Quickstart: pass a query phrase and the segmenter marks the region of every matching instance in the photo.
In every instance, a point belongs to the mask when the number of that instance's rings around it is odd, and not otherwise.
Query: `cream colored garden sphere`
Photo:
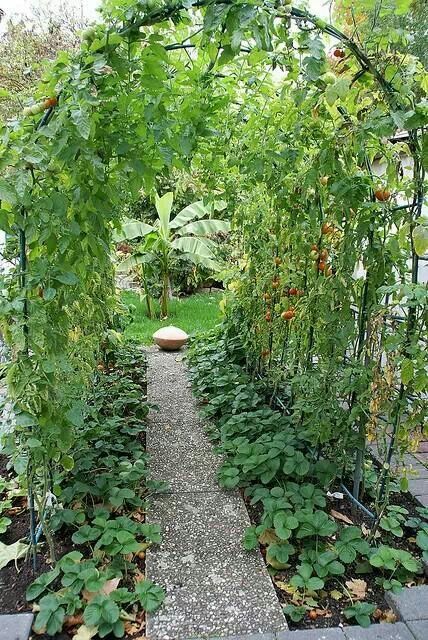
[[[176,327],[172,326],[163,327],[155,332],[153,335],[153,338],[155,342],[161,349],[166,350],[177,350],[186,344],[189,337],[187,333],[180,329]]]

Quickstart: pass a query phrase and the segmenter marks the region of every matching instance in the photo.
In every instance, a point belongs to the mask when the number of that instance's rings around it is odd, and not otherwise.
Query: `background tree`
[[[53,61],[60,50],[73,51],[78,48],[80,41],[79,34],[88,23],[81,9],[63,0],[55,7],[45,1],[32,8],[24,14],[15,17],[9,16],[3,9],[0,15],[6,23],[5,31],[0,37],[0,119],[5,120],[16,116],[22,108],[23,101],[30,97],[41,79],[48,70],[47,62]]]

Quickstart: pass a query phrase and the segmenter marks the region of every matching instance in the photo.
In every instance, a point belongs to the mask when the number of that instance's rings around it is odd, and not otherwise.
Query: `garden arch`
[[[213,81],[230,85],[231,75],[221,73],[216,64],[226,65],[238,54],[252,55],[247,40],[255,41],[254,51],[271,51],[276,63],[287,68],[294,53],[288,40],[290,21],[295,21],[307,36],[303,49],[311,51],[304,68],[307,78],[322,92],[329,91],[331,106],[365,76],[372,76],[383,98],[375,92],[385,119],[409,130],[409,148],[413,157],[412,202],[398,211],[407,218],[407,236],[411,244],[412,282],[416,286],[419,255],[427,249],[416,251],[414,233],[422,209],[424,177],[422,135],[426,121],[414,98],[383,75],[373,60],[353,39],[318,18],[284,3],[199,2],[189,3],[172,2],[150,8],[150,4],[106,2],[106,23],[87,30],[77,57],[61,54],[40,89],[40,96],[53,96],[26,109],[24,119],[4,131],[1,161],[8,174],[0,182],[1,226],[10,237],[19,231],[20,267],[5,277],[8,292],[3,301],[3,330],[14,355],[6,376],[16,415],[16,429],[8,440],[11,451],[18,436],[21,446],[15,455],[17,470],[28,468],[31,501],[35,497],[40,515],[51,489],[50,470],[55,464],[71,470],[75,431],[82,419],[81,390],[91,379],[100,347],[107,341],[117,307],[114,294],[114,275],[109,255],[112,233],[120,224],[121,191],[124,184],[135,195],[141,187],[154,188],[156,173],[172,166],[185,166],[197,139],[202,139],[231,97],[212,93]],[[321,32],[336,38],[359,67],[345,85],[329,76],[324,52],[311,36]],[[358,337],[355,355],[360,362],[364,357],[371,310],[378,301],[373,290],[378,284],[369,267],[361,293]],[[407,330],[400,357],[404,364],[413,358],[416,338],[423,318],[416,292],[407,312]],[[354,154],[364,170],[356,182],[355,201],[367,196],[375,205],[374,179],[363,147]],[[357,411],[354,423],[360,428],[354,493],[358,497],[367,423],[363,411]],[[403,376],[395,402],[396,429],[410,390],[413,376]],[[303,207],[314,194],[324,221],[322,188],[316,184],[303,193],[293,186],[293,195]],[[364,211],[357,241],[374,250],[374,226]],[[315,323],[308,323],[308,358],[304,365],[309,372],[313,367]],[[183,35],[179,42],[171,41],[171,33],[160,34],[169,19]],[[355,125],[356,115],[339,109],[342,127]],[[351,409],[360,391],[365,399],[371,380],[351,392]],[[188,11],[203,11],[203,25],[195,28]],[[176,53],[182,51],[194,65],[188,66]],[[272,352],[274,337],[269,333],[268,352]],[[35,126],[31,116],[44,112]],[[191,53],[198,49],[201,59]]]

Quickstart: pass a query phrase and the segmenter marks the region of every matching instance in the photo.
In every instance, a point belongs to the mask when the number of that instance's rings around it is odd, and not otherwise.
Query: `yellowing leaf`
[[[330,596],[335,600],[339,600],[343,598],[344,596],[345,595],[341,592],[337,590],[333,590],[330,592]]]
[[[9,546],[1,542],[0,543],[0,569],[4,568],[9,562],[14,561],[16,562],[19,559],[25,556],[30,546],[21,540],[19,540]]]
[[[75,633],[72,639],[73,640],[90,640],[96,636],[98,631],[98,627],[89,627],[85,625],[81,625],[78,630],[76,634]]]
[[[278,542],[278,538],[275,533],[273,529],[267,529],[259,536],[259,540],[260,544],[264,545],[268,545],[272,543]]]

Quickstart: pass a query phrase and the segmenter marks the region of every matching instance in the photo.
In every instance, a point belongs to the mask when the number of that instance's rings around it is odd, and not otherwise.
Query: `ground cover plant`
[[[162,489],[160,483],[153,483],[147,477],[147,458],[144,445],[145,418],[149,408],[145,400],[146,358],[140,347],[131,343],[107,350],[105,360],[99,363],[95,380],[88,398],[84,417],[77,431],[78,447],[67,469],[51,478],[50,505],[44,505],[44,517],[49,517],[49,548],[37,559],[40,575],[26,587],[27,573],[19,583],[13,578],[15,553],[13,545],[4,545],[2,557],[11,561],[0,574],[3,584],[2,607],[24,607],[25,598],[30,605],[37,603],[34,631],[53,636],[64,628],[72,636],[83,637],[130,636],[144,627],[142,612],[155,610],[163,600],[163,589],[144,578],[144,558],[147,547],[161,539],[159,526],[145,523],[145,504],[151,491]],[[50,568],[45,557],[59,560]],[[7,491],[14,481],[4,482],[3,491]],[[12,503],[2,502],[3,508],[12,508]],[[62,557],[56,557],[58,549]]]
[[[146,313],[146,304],[137,293],[127,291],[122,294],[122,301],[128,306],[132,320],[124,330],[125,337],[148,345],[153,343],[152,334],[163,326],[176,325],[191,335],[212,329],[221,319],[221,314],[219,305],[222,297],[222,292],[206,292],[173,299],[169,304],[169,316],[164,321],[158,318],[148,319]],[[155,313],[158,307],[154,302]]]
[[[39,524],[54,556],[54,540],[43,508],[51,498],[50,478],[73,467],[86,392],[122,311],[116,292],[112,253],[114,240],[123,223],[124,204],[140,198],[142,188],[153,200],[161,182],[176,170],[193,173],[215,199],[224,200],[233,219],[233,241],[226,278],[230,294],[223,305],[229,328],[239,329],[244,362],[225,371],[224,392],[207,406],[207,414],[220,412],[225,403],[237,412],[244,401],[254,413],[249,425],[238,418],[220,425],[234,461],[223,470],[227,487],[260,479],[270,483],[279,469],[292,484],[301,477],[322,490],[332,472],[332,458],[341,478],[352,479],[353,498],[373,500],[373,540],[379,528],[395,538],[406,526],[390,495],[395,486],[390,471],[394,454],[417,444],[425,434],[427,373],[426,369],[427,287],[418,281],[420,264],[428,248],[427,222],[423,215],[427,158],[427,74],[419,59],[409,53],[412,35],[405,30],[417,14],[410,0],[342,0],[332,15],[334,26],[287,1],[225,2],[202,0],[195,2],[104,0],[101,22],[84,31],[79,51],[59,54],[20,116],[1,128],[0,228],[7,234],[6,256],[11,269],[1,276],[1,328],[11,356],[3,368],[15,421],[7,446],[17,474],[26,474],[33,549]],[[311,558],[305,542],[320,539],[325,552],[331,552],[332,521],[305,506],[310,489],[271,523],[302,556],[293,581],[298,593],[304,594],[345,562],[325,555],[321,563]],[[401,557],[382,550],[376,558],[386,588],[415,565]],[[382,469],[373,482],[365,461],[367,443],[377,438],[384,451]],[[283,405],[282,417],[266,413],[265,389]],[[348,614],[366,622],[371,610],[353,603]],[[86,535],[102,537],[95,522]],[[414,538],[424,545],[426,531],[423,527]],[[100,625],[115,624],[106,620],[99,606]],[[257,434],[259,419],[267,433]],[[115,498],[127,498],[124,486]]]
[[[225,459],[218,473],[220,485],[230,489],[239,488],[243,493],[254,524],[246,532],[242,542],[245,549],[261,548],[291,626],[335,626],[340,623],[357,623],[364,627],[376,620],[393,622],[397,619],[382,597],[385,591],[397,593],[406,585],[424,582],[422,561],[426,556],[426,537],[428,530],[428,509],[416,505],[409,497],[405,507],[400,504],[400,487],[393,483],[391,502],[379,521],[367,519],[341,493],[340,482],[345,479],[335,463],[319,456],[310,432],[295,421],[292,414],[271,403],[271,390],[264,379],[254,379],[245,366],[245,353],[241,337],[234,334],[233,326],[224,326],[204,338],[195,341],[189,354],[190,368],[194,391],[202,403],[202,415],[210,420],[210,433]],[[367,488],[366,505],[374,511],[376,499],[375,479],[371,477],[372,489]],[[381,474],[366,460],[366,466],[376,477]]]

